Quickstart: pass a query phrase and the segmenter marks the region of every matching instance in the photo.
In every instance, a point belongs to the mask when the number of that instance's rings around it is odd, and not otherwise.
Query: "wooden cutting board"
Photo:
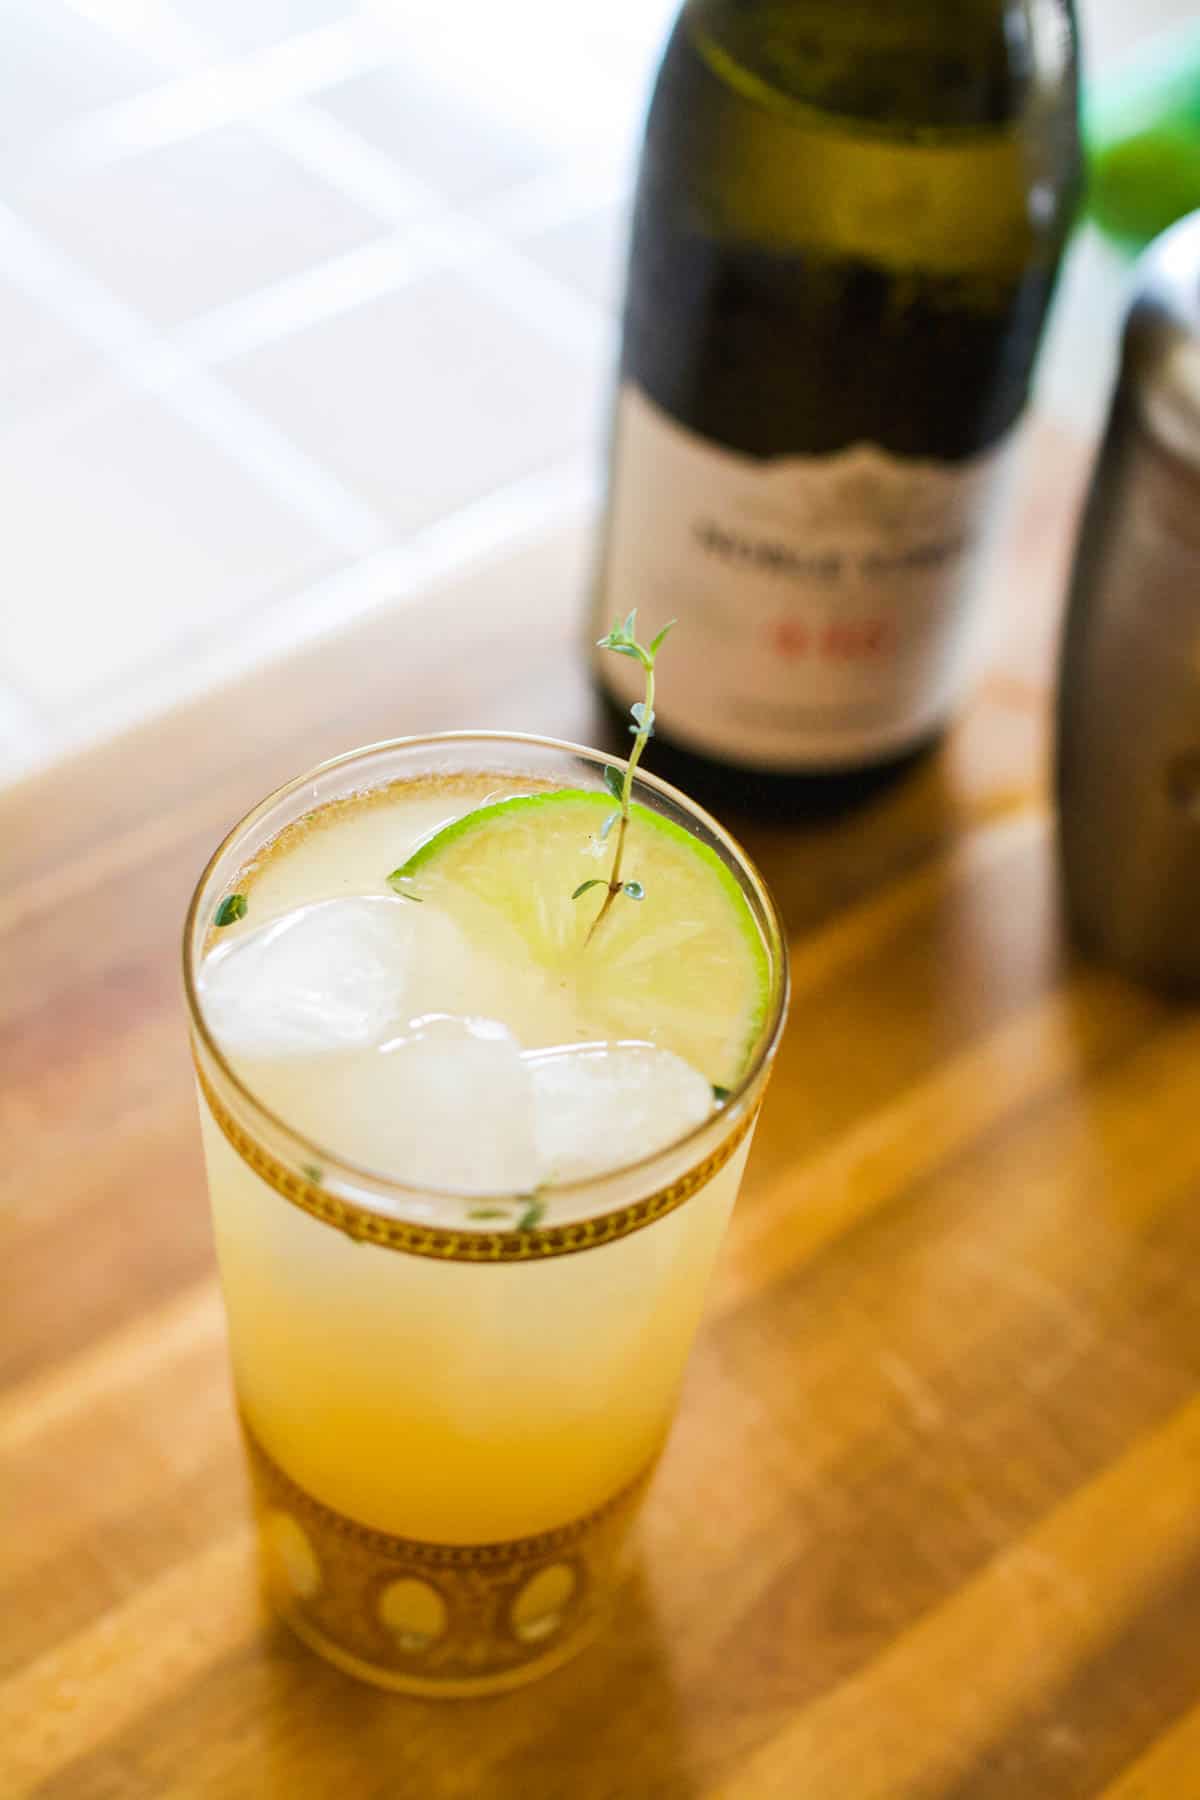
[[[1072,958],[1061,941],[1046,787],[1048,684],[1065,553],[1085,458],[1046,426],[1036,435],[992,609],[1000,625],[987,679],[940,755],[865,814],[823,828],[746,827],[745,836],[780,896],[791,930],[796,990],[790,1027],[672,1442],[644,1517],[641,1566],[608,1639],[540,1686],[490,1702],[423,1704],[362,1688],[315,1659],[262,1614],[226,1368],[177,972],[179,926],[193,880],[218,836],[265,790],[327,754],[382,736],[471,723],[591,737],[597,730],[578,655],[579,534],[563,531],[0,796],[0,1143],[0,1796],[58,1800],[160,1800],[164,1796],[530,1800],[873,1800],[1200,1797],[1200,1021]]]

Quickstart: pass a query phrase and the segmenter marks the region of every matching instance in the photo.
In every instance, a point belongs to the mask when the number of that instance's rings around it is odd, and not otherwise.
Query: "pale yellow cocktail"
[[[572,903],[576,848],[586,870],[601,854],[601,763],[569,748],[484,736],[381,747],[327,767],[263,805],[219,852],[198,892],[188,934],[202,1121],[237,1392],[256,1480],[269,1580],[277,1603],[308,1640],[361,1675],[424,1692],[473,1692],[522,1680],[572,1653],[601,1619],[640,1492],[664,1442],[712,1264],[736,1193],[784,1004],[785,973],[776,923],[762,888],[718,830],[657,784],[643,783],[629,851],[655,872],[641,904],[611,916],[585,945],[586,899]],[[706,908],[688,897],[696,882],[721,888]],[[515,900],[504,888],[515,857],[523,872]]]

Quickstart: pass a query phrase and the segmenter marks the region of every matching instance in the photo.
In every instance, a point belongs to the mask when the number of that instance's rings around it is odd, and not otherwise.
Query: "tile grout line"
[[[301,166],[314,172],[386,225],[418,226],[416,247],[385,237],[202,315],[164,334],[63,251],[0,204],[0,262],[23,289],[107,356],[116,371],[157,397],[292,509],[319,527],[352,563],[301,588],[265,601],[246,640],[234,650],[214,637],[198,659],[203,678],[183,684],[188,696],[233,678],[272,652],[314,639],[389,599],[410,598],[469,563],[542,532],[556,520],[578,523],[592,500],[595,483],[590,457],[569,457],[483,496],[396,545],[387,522],[208,372],[205,366],[363,302],[364,275],[373,294],[391,292],[428,270],[502,264],[508,278],[498,299],[525,322],[578,348],[612,325],[608,313],[514,248],[503,232],[563,223],[619,186],[612,170],[596,159],[583,170],[539,175],[502,193],[483,219],[441,203],[439,195],[353,131],[297,97],[377,63],[379,46],[352,32],[340,38],[344,61],[330,75],[323,30],[195,78],[160,84],[150,96],[104,109],[48,142],[52,161],[121,138],[121,121],[153,119],[164,102],[189,92],[195,100],[243,83],[236,115]],[[41,745],[51,761],[180,697],[178,645],[131,682],[113,681],[106,703],[72,712],[74,730]],[[232,115],[193,110],[186,130],[163,138],[126,132],[117,154],[132,155],[204,130]],[[274,86],[251,96],[254,72],[273,71]]]
[[[27,167],[31,158],[56,163],[95,165],[117,161],[191,138],[229,124],[250,121],[265,108],[296,100],[376,67],[389,39],[362,13],[247,54],[220,58],[212,41],[195,32],[169,32],[172,43],[160,42],[156,52],[153,32],[122,30],[120,21],[84,14],[119,40],[178,66],[188,53],[208,60],[204,66],[161,81],[144,92],[85,113],[80,119],[34,142],[30,150],[0,157],[0,171],[16,162]]]
[[[626,204],[631,197],[633,170],[617,160],[591,159],[525,179],[481,204],[479,219],[487,230],[507,238],[551,230],[574,222],[592,210]]]
[[[261,604],[251,625],[233,641],[216,627],[193,633],[182,644],[189,678],[180,681],[178,647],[144,666],[135,680],[113,679],[89,707],[72,707],[69,730],[57,733],[38,767],[50,767],[90,744],[237,680],[272,656],[303,649],[382,608],[411,604],[436,585],[549,535],[556,525],[571,533],[584,526],[595,500],[596,476],[592,459],[579,454],[527,475],[428,525],[401,544],[390,544],[297,590],[291,586]]]
[[[308,169],[319,174],[337,191],[389,226],[412,223],[410,198],[399,215],[388,182],[403,179],[412,195],[424,186],[423,203],[438,210],[438,225],[430,232],[430,246],[445,245],[445,261],[417,260],[409,278],[444,267],[458,267],[468,273],[472,262],[493,272],[500,259],[514,288],[489,286],[489,297],[500,304],[519,291],[523,304],[513,309],[528,323],[550,331],[569,348],[592,347],[597,331],[611,324],[607,312],[532,261],[486,223],[458,207],[443,203],[435,191],[406,176],[397,164],[340,122],[330,132],[318,109],[302,101],[254,122],[255,128]]]
[[[75,155],[87,161],[89,136],[101,147],[124,120],[161,96],[160,110],[191,85],[231,85],[242,93],[237,118],[268,142],[386,226],[411,225],[424,214],[441,216],[432,237],[442,239],[446,260],[440,264],[426,252],[406,275],[396,274],[396,286],[438,268],[505,259],[519,317],[572,348],[592,347],[597,329],[612,328],[608,312],[523,254],[505,234],[505,199],[515,219],[507,229],[521,229],[522,185],[502,196],[498,212],[480,218],[444,202],[440,194],[354,131],[310,103],[307,96],[379,65],[390,40],[359,17],[290,39],[246,58],[233,59],[88,116],[74,130]],[[245,348],[262,341],[270,316],[270,294],[278,290],[283,309],[273,335],[286,335],[288,324],[288,283],[280,283],[224,306],[220,358],[235,354],[237,308],[244,305],[258,324]],[[204,115],[202,108],[172,139],[123,140],[123,155],[134,155],[227,122],[226,116]],[[167,335],[184,348],[203,349],[205,314]],[[325,288],[330,308],[303,315],[306,325],[339,312],[335,284]],[[194,31],[184,33],[195,55],[210,54],[212,42]],[[143,47],[146,36],[109,25],[115,36]],[[547,176],[526,183],[535,196],[547,193]],[[173,32],[174,46],[159,45],[163,57],[184,53]],[[554,217],[559,224],[569,218],[560,191]],[[69,132],[55,154],[71,156]],[[331,43],[343,60],[322,61]],[[309,290],[314,298],[323,288],[318,278]],[[293,65],[291,82],[280,78]]]
[[[301,515],[318,520],[337,547],[359,556],[391,538],[390,527],[369,505],[205,371],[207,366],[363,303],[352,287],[355,276],[373,269],[372,296],[380,296],[435,270],[503,261],[509,277],[509,310],[572,349],[593,348],[599,334],[613,330],[608,313],[524,256],[486,222],[448,207],[425,224],[424,241],[406,261],[400,245],[381,239],[229,303],[163,334],[15,215],[0,208],[0,259],[7,236],[10,273],[77,331],[108,354],[127,377],[156,392]],[[256,132],[388,226],[408,221],[439,204],[435,193],[348,129],[305,105],[291,105],[250,121]],[[265,52],[267,63],[279,62],[290,47],[326,41],[321,30]],[[261,55],[223,66],[228,71],[264,62]],[[192,33],[198,54],[208,46]],[[529,185],[544,190],[544,177]]]
[[[548,330],[567,348],[592,350],[616,329],[611,312],[554,277],[489,226],[454,212],[416,218],[405,240],[387,234],[216,307],[169,330],[165,338],[202,366],[216,366],[393,293],[428,275],[456,270],[473,283],[481,270],[501,264],[514,284],[509,292],[488,290],[496,304],[522,296],[510,310],[526,323]]]
[[[387,598],[412,597],[424,586],[463,565],[463,533],[476,535],[474,558],[547,527],[557,518],[581,516],[595,491],[591,459],[578,457],[510,484],[428,526],[403,545],[396,545],[381,520],[366,541],[357,536],[344,548],[354,559],[350,566],[262,607],[259,624],[236,655],[202,658],[206,679],[185,684],[190,695],[252,668],[266,653],[318,638],[348,616],[357,616]],[[222,427],[240,430],[243,452],[246,431],[262,426],[264,456],[273,462],[281,448],[271,427],[191,364],[179,347],[155,335],[143,318],[0,205],[0,260],[21,283],[148,390],[159,393],[227,454],[256,470]],[[169,705],[180,693],[178,678],[166,675],[174,650],[115,700],[73,715],[77,728],[47,743],[42,731],[43,762],[51,763],[110,730]],[[287,483],[283,498],[296,506],[295,479]],[[290,609],[286,630],[275,622],[284,603]],[[525,523],[514,526],[513,507],[526,512]]]
[[[371,145],[363,136],[305,98],[301,97],[264,110],[247,121],[249,127],[289,157],[295,164],[322,179],[384,224],[408,224],[424,212],[450,211],[438,190]]]
[[[165,334],[174,346],[201,365],[219,365],[396,291],[425,274],[449,266],[460,245],[455,235],[447,248],[438,241],[448,235],[443,226],[431,224],[405,245],[389,237],[378,238],[211,309]]]
[[[288,507],[321,530],[340,552],[357,557],[389,540],[389,528],[373,509],[201,366],[193,365],[181,350],[164,337],[156,337],[145,319],[0,203],[0,269],[88,341],[105,351],[126,375],[165,402]]]

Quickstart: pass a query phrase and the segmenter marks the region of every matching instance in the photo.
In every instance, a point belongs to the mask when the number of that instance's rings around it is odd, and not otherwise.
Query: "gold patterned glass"
[[[515,1686],[567,1660],[601,1627],[628,1557],[631,1526],[667,1433],[710,1272],[734,1200],[786,1009],[786,954],[771,898],[741,851],[715,822],[653,776],[638,777],[636,799],[695,834],[734,874],[764,941],[770,966],[767,1008],[741,1082],[718,1111],[667,1149],[596,1178],[552,1188],[536,1226],[511,1227],[512,1194],[467,1197],[403,1184],[332,1154],[274,1115],[227,1063],[206,1020],[196,972],[214,937],[213,912],[233,883],[249,891],[277,845],[323,809],[409,784],[479,780],[503,789],[600,787],[604,758],[566,744],[486,732],[378,745],[328,763],[269,797],[232,831],[201,877],[185,928],[184,965],[205,1148],[238,1402],[256,1498],[265,1581],[273,1604],[306,1642],[348,1671],[396,1690],[460,1696]]]

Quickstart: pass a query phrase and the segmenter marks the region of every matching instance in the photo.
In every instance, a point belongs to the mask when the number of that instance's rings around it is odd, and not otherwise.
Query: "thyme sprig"
[[[639,761],[655,727],[655,671],[658,652],[675,622],[670,620],[646,646],[637,639],[637,609],[632,610],[622,622],[619,618],[597,647],[637,660],[645,675],[645,695],[630,708],[634,723],[629,728],[636,741],[623,771],[610,764],[604,769],[604,781],[618,808],[605,819],[599,834],[603,843],[616,827],[616,838],[613,860],[608,879],[594,878],[581,883],[571,896],[574,901],[595,888],[605,888],[604,900],[590,928],[584,944],[590,943],[619,894],[639,903],[646,896],[642,881],[624,877],[624,861],[634,778]]]

